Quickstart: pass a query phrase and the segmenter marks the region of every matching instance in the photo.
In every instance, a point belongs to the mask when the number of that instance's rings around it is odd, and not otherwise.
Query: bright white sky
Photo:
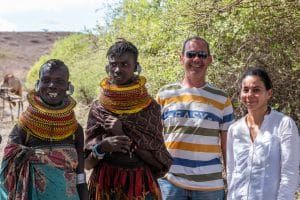
[[[97,24],[104,24],[104,8],[110,0],[0,0],[0,31],[71,31],[75,31],[77,32],[95,28]]]

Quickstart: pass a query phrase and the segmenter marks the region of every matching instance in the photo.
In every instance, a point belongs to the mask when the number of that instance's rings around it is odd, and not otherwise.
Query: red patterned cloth
[[[90,200],[109,200],[113,199],[122,200],[143,200],[150,196],[156,200],[161,200],[161,194],[159,186],[156,180],[154,179],[148,166],[143,166],[131,169],[118,167],[114,167],[104,162],[103,162],[94,170],[90,178],[89,187],[89,192]]]
[[[141,160],[144,158],[139,158],[143,164],[141,165],[143,166],[131,167],[122,166],[122,164],[118,167],[109,163],[112,162],[106,162],[106,158],[100,161],[100,164],[95,167],[89,183],[90,192],[95,192],[90,199],[96,200],[103,199],[109,199],[106,195],[120,195],[114,191],[120,191],[119,187],[123,187],[123,193],[128,193],[120,199],[143,199],[147,193],[153,194],[154,199],[159,199],[160,194],[156,198],[155,195],[160,193],[154,192],[159,189],[155,178],[162,177],[168,171],[172,161],[171,157],[165,146],[162,134],[162,127],[160,115],[160,106],[154,101],[146,108],[137,113],[118,115],[107,110],[97,101],[95,101],[91,108],[88,119],[86,135],[86,149],[91,150],[93,145],[100,141],[104,135],[109,137],[110,133],[104,129],[104,122],[107,117],[111,115],[118,118],[121,122],[125,133],[133,142],[137,147],[137,148],[149,151],[153,156],[162,166],[162,168],[151,167]],[[106,188],[108,184],[111,192],[101,191],[101,190]],[[115,180],[120,181],[120,184],[114,185]],[[134,186],[134,190],[129,189]],[[102,176],[102,174],[106,174],[106,176]],[[124,175],[127,177],[125,181]],[[114,180],[110,178],[114,176]]]
[[[43,199],[45,194],[50,194],[54,192],[56,196],[62,199],[79,199],[76,187],[76,175],[75,171],[78,164],[77,153],[74,147],[69,146],[67,147],[62,147],[35,149],[12,143],[7,145],[5,148],[3,160],[1,168],[1,175],[0,177],[1,181],[0,194],[3,195],[6,193],[5,199],[12,200]],[[30,198],[28,197],[29,193],[31,194]],[[51,174],[48,173],[50,168]],[[65,187],[62,191],[61,187]],[[4,197],[0,195],[1,199]],[[58,180],[54,182],[53,180]]]

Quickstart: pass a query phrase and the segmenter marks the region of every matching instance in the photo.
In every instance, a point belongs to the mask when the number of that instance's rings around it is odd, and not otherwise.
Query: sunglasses
[[[189,58],[196,58],[194,57],[198,56],[198,58],[205,59],[209,56],[208,55],[206,52],[202,51],[187,51],[185,54],[186,57]]]

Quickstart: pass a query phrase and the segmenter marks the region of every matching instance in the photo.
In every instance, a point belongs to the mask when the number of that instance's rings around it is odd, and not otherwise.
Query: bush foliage
[[[98,26],[96,34],[76,34],[57,42],[51,54],[43,57],[32,69],[28,77],[27,84],[32,86],[36,77],[38,68],[47,58],[59,58],[65,61],[70,68],[71,74],[71,79],[75,86],[75,97],[78,101],[88,104],[98,96],[98,83],[105,75],[104,67],[107,61],[105,54],[109,46],[118,38],[124,38],[134,43],[140,51],[139,61],[143,68],[142,72],[147,78],[150,93],[154,96],[160,87],[168,82],[180,81],[183,71],[179,63],[179,55],[181,51],[183,41],[190,36],[198,35],[203,37],[209,42],[214,59],[213,63],[209,68],[208,81],[227,91],[233,100],[237,117],[243,115],[243,109],[238,100],[239,77],[244,70],[251,66],[262,66],[269,72],[272,78],[274,87],[274,95],[271,103],[272,107],[289,115],[299,123],[300,91],[299,87],[300,67],[300,50],[299,1],[287,0],[222,0],[218,1],[204,0],[200,1],[194,0],[124,0],[109,9],[108,18],[104,27]]]
[[[75,87],[75,91],[73,95],[76,100],[87,105],[91,103],[94,98],[96,97],[99,92],[99,80],[105,76],[103,69],[105,65],[104,63],[106,59],[104,54],[101,49],[97,46],[98,41],[95,37],[91,35],[81,34],[74,34],[66,38],[58,41],[54,45],[54,47],[50,55],[46,55],[40,58],[40,59],[31,69],[28,74],[25,85],[27,89],[33,89],[35,82],[38,78],[38,72],[42,64],[48,60],[53,58],[60,59],[69,67],[70,75],[70,80]]]

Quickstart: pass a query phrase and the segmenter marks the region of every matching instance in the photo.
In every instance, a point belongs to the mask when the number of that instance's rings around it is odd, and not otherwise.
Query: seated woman
[[[2,162],[0,178],[0,199],[7,199],[11,200],[20,199],[35,200],[39,199],[56,200],[83,200],[88,198],[87,187],[85,182],[84,167],[84,156],[83,152],[84,140],[83,128],[77,122],[73,109],[77,103],[66,93],[73,88],[69,81],[69,72],[67,66],[60,60],[51,59],[41,66],[39,73],[39,80],[37,81],[35,90],[30,92],[27,97],[29,105],[25,112],[20,117],[18,123],[14,127],[9,136],[9,141],[5,148],[4,157]]]
[[[141,70],[137,61],[138,55],[138,50],[133,44],[125,40],[121,40],[112,45],[107,52],[109,63],[106,67],[108,77],[101,81],[100,85],[102,89],[99,99],[95,101],[91,107],[88,118],[86,136],[86,149],[87,153],[86,164],[87,169],[93,168],[89,183],[89,199],[93,200],[106,199],[115,199],[119,200],[128,199],[161,199],[161,193],[156,179],[163,176],[168,170],[172,161],[171,157],[166,149],[162,135],[162,127],[160,115],[160,107],[149,95],[145,86],[146,80],[143,76],[138,75]]]

